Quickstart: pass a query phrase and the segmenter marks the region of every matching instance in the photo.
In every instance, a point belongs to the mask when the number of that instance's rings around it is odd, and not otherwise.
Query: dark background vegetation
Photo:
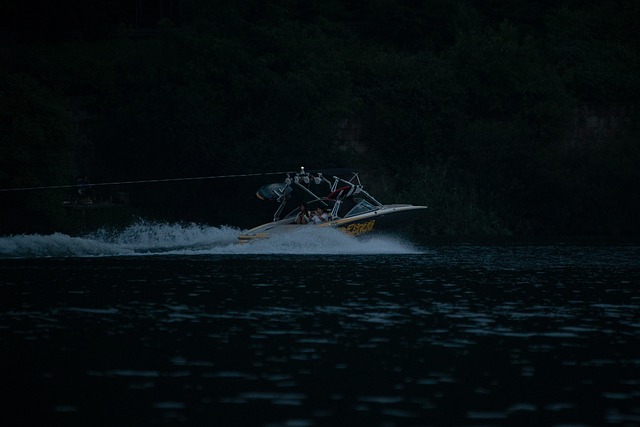
[[[93,183],[278,171],[320,167],[352,167],[363,172],[371,191],[384,201],[426,204],[431,208],[419,230],[426,235],[640,235],[640,109],[640,3],[634,0],[586,2],[581,0],[547,1],[272,0],[268,1],[154,0],[55,1],[4,0],[0,8],[0,188],[75,184],[78,175],[88,175]],[[73,230],[93,219],[92,226],[122,224],[137,215],[147,219],[247,226],[268,220],[273,206],[259,206],[254,190],[277,177],[129,185],[95,191],[125,191],[132,205],[115,212],[66,213],[60,206],[75,190],[0,192],[0,234]]]

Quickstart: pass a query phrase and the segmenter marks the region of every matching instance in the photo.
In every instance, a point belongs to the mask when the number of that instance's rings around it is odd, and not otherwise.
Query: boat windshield
[[[369,212],[376,210],[376,207],[369,202],[363,199],[360,199],[353,208],[349,210],[345,216],[345,217],[349,217],[364,213]]]

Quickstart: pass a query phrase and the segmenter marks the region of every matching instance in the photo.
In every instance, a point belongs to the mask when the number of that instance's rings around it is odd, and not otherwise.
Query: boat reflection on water
[[[381,231],[395,231],[409,224],[428,207],[405,204],[382,204],[364,189],[357,172],[341,170],[335,173],[330,173],[331,179],[327,178],[323,172],[306,172],[303,166],[300,171],[295,173],[288,173],[284,182],[265,185],[258,190],[256,194],[260,199],[275,201],[279,203],[272,222],[257,226],[239,236],[240,242],[245,243],[253,240],[268,238],[278,234],[289,233],[312,224],[319,227],[334,227],[352,236],[356,236]],[[307,217],[302,221],[297,221],[301,214],[300,204],[304,204],[309,212],[325,212],[325,218],[314,221],[312,217]],[[288,214],[281,216],[287,207],[291,209]]]

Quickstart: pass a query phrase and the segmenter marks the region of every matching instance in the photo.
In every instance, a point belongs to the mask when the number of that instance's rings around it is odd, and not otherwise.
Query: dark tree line
[[[251,1],[157,0],[86,2],[3,2],[0,50],[0,188],[71,184],[80,174],[101,182],[293,170],[299,167],[355,167],[365,174],[382,200],[427,204],[432,208],[419,230],[424,234],[637,235],[640,230],[636,217],[640,207],[639,136],[640,55],[638,22],[640,5],[631,0],[601,2],[417,1],[402,0],[313,2],[294,0]],[[146,217],[248,226],[257,220],[253,192],[263,181],[249,179],[236,182],[200,182],[126,187],[136,213]],[[0,233],[61,230],[73,221],[58,208],[67,191],[0,193],[3,209]],[[269,205],[260,221],[269,218]]]

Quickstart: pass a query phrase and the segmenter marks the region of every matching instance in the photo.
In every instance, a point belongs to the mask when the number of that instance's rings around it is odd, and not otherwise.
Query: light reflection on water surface
[[[541,246],[466,246],[428,247],[416,254],[360,256],[222,255],[0,260],[2,302],[0,316],[4,377],[20,404],[7,414],[65,424],[83,424],[99,417],[107,425],[173,424],[260,425],[640,425],[640,352],[636,349],[640,331],[640,248],[635,246],[597,247]]]

